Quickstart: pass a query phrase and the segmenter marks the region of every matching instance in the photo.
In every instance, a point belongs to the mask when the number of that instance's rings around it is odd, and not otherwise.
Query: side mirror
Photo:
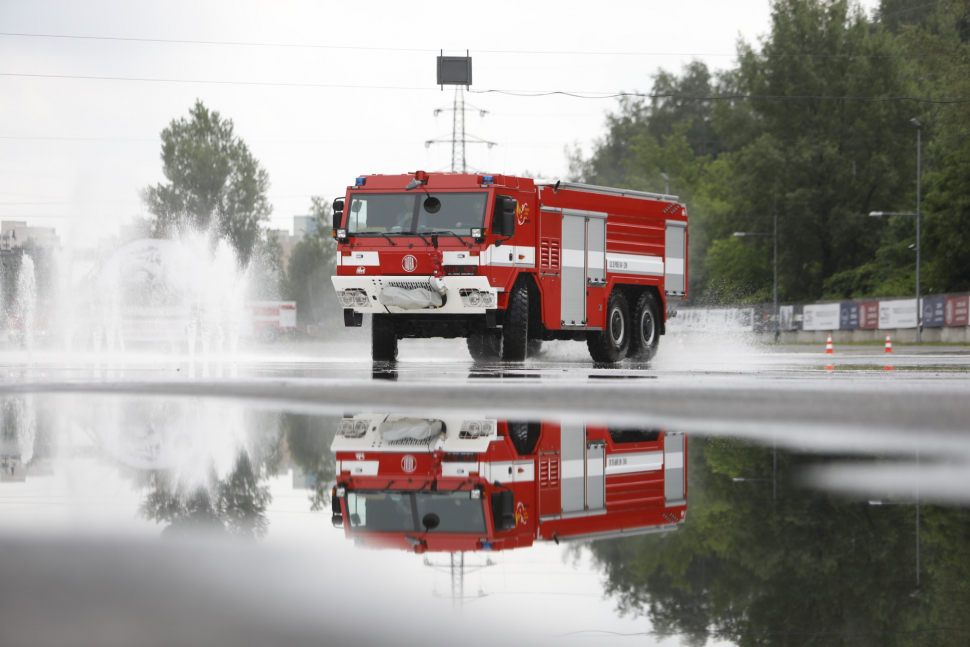
[[[514,496],[512,492],[508,490],[502,490],[491,495],[491,506],[493,519],[496,531],[505,531],[513,529],[516,524],[514,509]]]
[[[334,200],[332,204],[333,218],[333,229],[335,230],[340,228],[342,224],[344,205],[345,203],[343,198],[339,198]]]
[[[496,196],[493,212],[492,227],[493,233],[509,238],[513,237],[515,229],[517,201],[511,197],[505,196]]]

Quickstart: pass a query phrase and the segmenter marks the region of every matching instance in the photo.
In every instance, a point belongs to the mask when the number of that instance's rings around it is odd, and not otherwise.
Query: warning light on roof
[[[491,175],[484,175],[483,178],[483,184],[493,184],[494,182],[494,177]]]
[[[356,178],[355,183],[356,186],[364,186],[366,182],[366,178],[362,176]]]

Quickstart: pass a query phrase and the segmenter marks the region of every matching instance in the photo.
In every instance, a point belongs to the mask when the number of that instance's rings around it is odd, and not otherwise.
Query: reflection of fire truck
[[[364,414],[344,419],[332,444],[337,464],[333,501],[333,525],[343,526],[347,535],[363,546],[399,548],[416,552],[498,550],[527,546],[538,540],[589,540],[675,530],[686,517],[686,435],[645,429],[618,429],[572,422],[510,422],[474,416],[430,419],[402,415]]]
[[[585,340],[593,359],[600,362],[615,362],[627,358],[650,359],[665,328],[667,297],[687,298],[687,211],[677,197],[570,183],[538,185],[531,179],[495,175],[418,172],[410,175],[361,176],[334,205],[334,235],[338,240],[338,269],[333,281],[348,326],[360,326],[363,313],[373,314],[373,359],[386,361],[396,359],[398,339],[412,337],[465,337],[475,360],[499,358],[518,362],[537,350],[543,340]]]

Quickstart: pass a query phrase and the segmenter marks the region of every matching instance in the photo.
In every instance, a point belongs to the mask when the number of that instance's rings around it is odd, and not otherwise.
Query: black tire
[[[660,310],[655,297],[652,292],[646,291],[640,296],[634,311],[632,326],[630,357],[636,361],[645,362],[651,360],[657,352],[659,342],[661,322],[659,316]]]
[[[508,421],[509,434],[516,452],[520,456],[527,456],[533,454],[541,434],[541,422],[528,422]]]
[[[605,330],[587,333],[587,345],[591,356],[594,362],[604,364],[613,364],[626,358],[630,347],[631,318],[627,301],[622,292],[614,290],[610,296],[607,306]]]
[[[472,333],[467,339],[467,346],[470,354],[475,362],[491,362],[501,360],[501,353],[502,339],[500,335],[491,333]]]
[[[521,362],[526,359],[528,346],[529,314],[529,293],[527,285],[519,282],[511,291],[503,325],[502,346],[502,360],[509,362]]]
[[[387,314],[374,314],[372,322],[372,361],[389,362],[396,361],[398,354],[398,340],[391,316]]]

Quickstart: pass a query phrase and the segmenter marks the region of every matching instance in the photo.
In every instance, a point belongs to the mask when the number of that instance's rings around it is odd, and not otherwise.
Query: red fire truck
[[[514,422],[479,416],[424,418],[407,415],[361,414],[342,420],[332,445],[336,461],[336,486],[332,489],[333,523],[360,545],[378,548],[397,548],[416,552],[498,550],[529,546],[535,541],[588,540],[675,530],[685,520],[687,500],[686,435],[650,429],[619,429],[571,421],[551,422]]]
[[[522,361],[546,340],[585,340],[595,362],[612,363],[628,358],[650,360],[665,329],[667,298],[687,298],[687,208],[673,196],[563,182],[536,184],[532,179],[498,175],[417,172],[406,175],[360,175],[344,196],[334,201],[334,235],[338,241],[338,269],[333,281],[348,326],[361,326],[364,313],[372,314],[372,348],[375,361],[396,360],[399,338],[467,337],[469,351],[476,360]]]

